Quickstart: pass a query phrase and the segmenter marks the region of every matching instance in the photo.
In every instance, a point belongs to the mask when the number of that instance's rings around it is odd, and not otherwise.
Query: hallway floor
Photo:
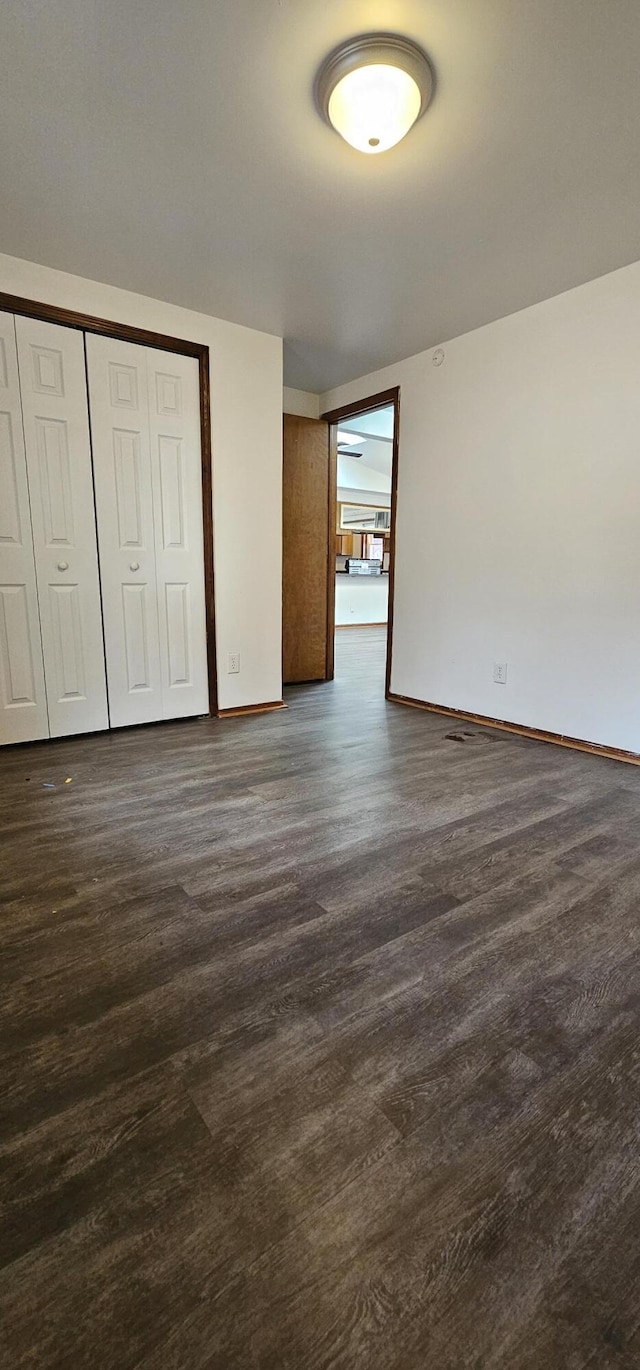
[[[287,691],[288,710],[255,717],[179,723],[12,749],[1,754],[2,892],[0,979],[0,1362],[10,1370],[576,1370],[640,1366],[640,770],[384,702],[384,630],[338,633],[336,681]]]

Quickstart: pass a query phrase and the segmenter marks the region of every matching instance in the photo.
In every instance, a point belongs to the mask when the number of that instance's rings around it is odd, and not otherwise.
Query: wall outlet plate
[[[228,673],[235,674],[240,672],[240,653],[230,653],[228,659]]]
[[[506,684],[507,680],[507,662],[494,662],[493,669],[493,682],[497,684]]]

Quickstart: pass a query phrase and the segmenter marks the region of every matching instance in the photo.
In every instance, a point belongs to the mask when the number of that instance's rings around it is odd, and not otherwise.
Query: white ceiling
[[[365,486],[372,489],[391,491],[392,454],[392,442],[375,438],[362,438],[352,450],[361,454],[358,459],[346,452],[338,454],[338,485]],[[357,480],[351,479],[360,470],[361,478]],[[376,480],[372,479],[375,474]]]
[[[348,452],[338,454],[338,485],[343,487],[362,488],[390,493],[391,489],[393,446],[394,406],[388,406],[371,412],[341,421],[337,433],[350,432],[358,435],[358,442],[351,447]],[[350,456],[349,452],[359,452],[359,458]]]
[[[379,437],[391,442],[393,438],[394,422],[394,409],[392,404],[369,413],[342,420],[339,425],[339,432],[348,431],[362,436]]]
[[[357,460],[345,454],[339,453],[337,464],[337,484],[339,488],[343,488],[373,491],[390,495],[391,491],[391,476],[390,469],[388,474],[375,467],[367,464],[365,451],[361,460]]]
[[[638,258],[638,138],[640,117],[640,4],[633,0],[221,0],[3,0],[0,12],[0,248],[9,253],[179,303],[286,337],[286,383],[316,392],[436,343]],[[436,92],[431,108],[405,141],[387,154],[366,158],[343,143],[317,116],[310,96],[315,69],[329,48],[354,32],[385,28],[402,32],[425,45],[436,71]]]

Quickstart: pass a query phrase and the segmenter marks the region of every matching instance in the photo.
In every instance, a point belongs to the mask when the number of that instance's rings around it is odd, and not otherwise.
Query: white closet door
[[[31,523],[18,374],[14,316],[0,311],[0,744],[38,739],[49,735]]]
[[[16,317],[16,327],[20,381],[50,733],[55,736],[108,728],[108,718],[95,521],[83,334],[75,330],[32,319]]]
[[[206,631],[202,502],[201,446],[198,361],[194,358],[147,348],[152,471],[163,707],[164,719],[209,713]]]
[[[105,643],[111,725],[115,727],[152,721],[163,717],[157,597],[146,348],[100,336],[87,334],[86,340]]]

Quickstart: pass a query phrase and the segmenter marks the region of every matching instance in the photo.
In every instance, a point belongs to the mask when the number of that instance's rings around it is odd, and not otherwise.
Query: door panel
[[[163,717],[150,442],[146,349],[137,345],[89,334],[86,338],[91,423],[110,714],[112,726],[121,726],[158,720]]]
[[[1,312],[0,317],[0,744],[39,739],[49,735],[31,522],[18,372],[14,316]]]
[[[41,526],[46,546],[67,549],[74,547],[76,539],[74,525],[68,430],[66,421],[35,416],[32,427],[37,457],[38,480],[34,494],[39,490],[41,509]]]
[[[57,674],[63,699],[86,698],[86,682],[83,651],[80,595],[78,585],[66,584],[49,586],[51,627],[56,660]]]
[[[163,704],[164,719],[209,713],[207,658],[202,507],[202,481],[198,362],[193,358],[147,348],[151,449]]]
[[[322,421],[284,414],[283,457],[283,683],[329,679],[332,675],[333,623],[329,605],[334,593],[335,576],[329,573],[329,548],[334,529],[330,528],[335,498],[335,484],[332,473],[336,460],[330,453],[328,424]]]
[[[17,463],[19,459],[14,428],[15,419],[10,410],[4,409],[0,411],[0,480],[2,492],[2,502],[0,506],[0,540],[3,544],[14,545],[22,545],[20,509]],[[2,395],[2,404],[8,404],[7,395]]]
[[[195,359],[88,335],[87,351],[110,707],[113,726],[208,713],[208,707],[198,363]]]
[[[121,550],[129,549],[141,551],[145,548],[145,533],[142,515],[143,485],[141,443],[141,434],[113,427],[113,478],[115,485],[117,532],[117,543]]]
[[[190,586],[186,584],[167,584],[165,586],[165,610],[167,626],[168,656],[168,684],[170,688],[188,685],[191,680],[191,619]]]
[[[108,728],[108,718],[105,673],[83,338],[81,332],[33,319],[17,317],[16,328],[27,465],[50,730],[52,737]]]
[[[149,585],[144,583],[122,584],[122,615],[127,683],[127,688],[130,695],[138,691],[148,692],[154,689],[149,657]]]

